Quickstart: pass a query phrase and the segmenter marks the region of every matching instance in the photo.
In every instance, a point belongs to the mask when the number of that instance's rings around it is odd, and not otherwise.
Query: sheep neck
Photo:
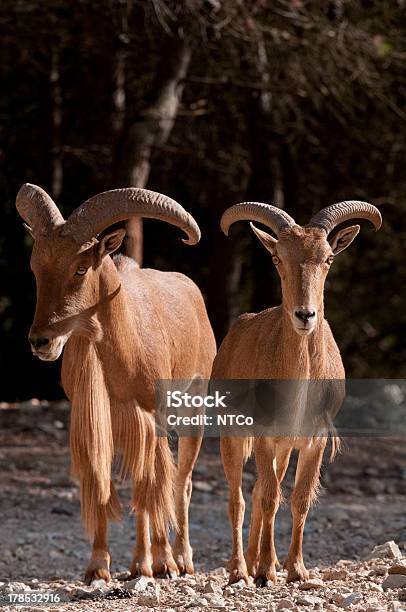
[[[137,332],[136,315],[131,299],[113,262],[109,259],[104,262],[100,277],[100,298],[97,315],[102,331],[102,337],[98,344],[99,354],[107,372],[112,372],[112,376],[118,376],[122,381],[134,376],[134,372],[139,372],[141,351],[140,342]]]

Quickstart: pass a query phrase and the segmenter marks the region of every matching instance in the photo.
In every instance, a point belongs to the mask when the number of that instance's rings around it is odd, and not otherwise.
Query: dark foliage
[[[0,99],[0,183],[2,202],[0,213],[0,335],[1,399],[60,396],[58,364],[42,364],[32,360],[26,339],[35,304],[35,284],[29,268],[30,241],[13,206],[20,183],[28,181],[41,185],[54,196],[65,215],[93,193],[113,187],[117,151],[126,129],[142,117],[157,80],[164,78],[171,43],[180,39],[191,48],[192,57],[184,83],[182,102],[168,141],[153,146],[148,187],[172,195],[195,215],[203,231],[201,245],[192,249],[182,245],[175,230],[155,222],[144,223],[145,265],[186,272],[203,288],[218,340],[225,334],[231,319],[241,312],[275,304],[279,298],[278,282],[270,260],[251,236],[248,226],[235,227],[229,240],[220,233],[218,221],[225,207],[248,198],[277,203],[303,224],[318,208],[343,199],[364,199],[380,206],[385,224],[377,235],[366,225],[355,244],[335,261],[327,284],[326,309],[350,377],[404,377],[406,321],[404,289],[406,283],[404,206],[402,200],[406,182],[404,125],[406,120],[404,63],[406,56],[402,2],[336,0],[324,3],[301,0],[202,1],[126,0],[4,0],[0,8],[0,69],[2,92]]]

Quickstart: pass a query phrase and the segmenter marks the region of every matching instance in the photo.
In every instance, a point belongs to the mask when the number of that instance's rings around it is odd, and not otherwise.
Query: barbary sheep
[[[302,549],[303,533],[307,514],[318,489],[320,468],[329,432],[329,418],[333,416],[342,401],[345,373],[340,353],[324,315],[323,297],[325,280],[335,256],[351,244],[360,229],[359,225],[342,228],[329,239],[329,234],[341,223],[354,218],[368,219],[378,230],[381,225],[381,216],[377,208],[365,202],[349,201],[328,206],[314,216],[307,226],[301,227],[284,211],[268,204],[252,202],[238,204],[227,209],[221,218],[221,226],[226,236],[231,225],[239,220],[258,221],[271,229],[278,239],[250,224],[255,234],[270,253],[281,279],[282,289],[282,304],[259,313],[243,315],[234,323],[220,347],[213,366],[212,380],[237,379],[287,381],[343,381],[333,388],[332,406],[326,406],[324,423],[309,436],[298,434],[274,436],[267,435],[249,436],[224,435],[221,440],[222,459],[230,489],[229,514],[232,527],[233,548],[229,567],[231,584],[252,575],[259,587],[276,581],[277,558],[274,541],[274,520],[281,499],[280,486],[288,466],[292,449],[300,450],[291,505],[293,523],[291,544],[285,564],[288,581],[308,579],[308,573],[304,565]],[[242,532],[245,504],[242,491],[242,466],[253,449],[259,476],[253,491],[251,524],[247,551],[244,558]],[[297,397],[285,410],[294,412],[300,403]]]
[[[24,184],[18,193],[16,205],[34,239],[31,262],[37,285],[37,301],[35,315],[29,334],[33,354],[45,361],[57,360],[64,348],[62,368],[63,387],[72,404],[70,439],[73,472],[80,478],[82,516],[87,532],[93,540],[92,556],[86,571],[86,581],[90,583],[96,579],[110,580],[110,557],[107,540],[108,520],[120,518],[120,506],[112,478],[112,462],[115,455],[121,455],[121,474],[131,477],[133,484],[132,508],[137,519],[137,536],[131,569],[132,575],[169,575],[194,572],[188,530],[188,511],[192,487],[192,472],[201,444],[201,436],[179,438],[177,473],[166,437],[156,435],[154,417],[156,384],[160,379],[192,379],[196,375],[208,379],[216,349],[213,335],[202,296],[196,285],[183,274],[139,268],[135,262],[124,256],[110,257],[121,245],[126,231],[115,224],[137,216],[163,220],[182,229],[188,236],[186,243],[192,245],[200,240],[200,231],[194,219],[178,203],[161,194],[138,188],[117,189],[99,194],[86,201],[65,220],[49,195],[36,185]],[[177,529],[173,552],[169,543],[168,528],[171,523]],[[152,527],[152,547],[150,542],[149,519]]]

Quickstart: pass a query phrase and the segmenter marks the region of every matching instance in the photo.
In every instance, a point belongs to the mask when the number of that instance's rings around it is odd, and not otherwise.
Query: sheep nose
[[[295,311],[295,316],[303,322],[306,323],[312,318],[315,317],[315,311],[312,311],[304,309],[300,309]]]
[[[49,343],[49,339],[44,337],[40,337],[30,336],[29,341],[32,346],[35,350],[37,350],[48,345]]]

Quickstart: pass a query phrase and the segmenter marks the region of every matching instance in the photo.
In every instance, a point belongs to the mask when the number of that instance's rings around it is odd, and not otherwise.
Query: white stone
[[[387,558],[394,559],[401,559],[402,555],[400,549],[394,541],[389,541],[381,545],[376,546],[372,551],[367,557],[369,559],[376,559],[378,558],[383,559]]]
[[[345,608],[347,608],[354,604],[361,602],[363,598],[361,594],[359,593],[351,593],[351,594],[344,597],[343,598],[340,604],[340,607]]]
[[[322,588],[324,584],[322,580],[318,578],[313,578],[299,584],[299,589],[304,591]]]
[[[30,586],[20,582],[8,582],[10,583],[5,583],[5,586],[1,588],[5,593],[26,592],[31,590]]]
[[[322,603],[323,600],[319,597],[314,596],[310,595],[301,595],[296,598],[295,601],[298,606],[314,606]]]
[[[372,566],[372,573],[373,573],[378,576],[382,576],[386,575],[387,571],[387,565],[379,564],[377,564]]]
[[[202,481],[195,481],[193,484],[193,488],[199,491],[204,492],[210,492],[214,489],[213,488],[209,483]]]
[[[145,590],[148,586],[153,585],[155,586],[155,581],[152,577],[141,576],[132,580],[124,582],[124,587],[127,591],[134,592],[140,592]]]
[[[346,580],[348,577],[348,571],[343,568],[339,569],[340,568],[332,568],[325,570],[323,573],[323,580],[328,581]]]
[[[382,593],[383,591],[382,586],[373,582],[371,582],[366,585],[370,591],[378,592]]]
[[[223,595],[227,597],[233,596],[235,594],[234,589],[230,586],[226,586],[223,590]]]
[[[406,560],[402,560],[396,562],[389,567],[388,572],[390,574],[399,574],[406,575]]]
[[[76,587],[70,594],[72,598],[77,599],[95,599],[106,594],[106,590],[103,590],[99,588],[93,589],[92,588]]]
[[[196,593],[194,589],[188,585],[182,585],[180,590],[181,590],[182,593],[186,595],[195,597],[196,595]]]
[[[201,597],[192,601],[184,607],[187,607],[185,608],[200,607],[206,607],[208,606],[208,602],[206,598]]]
[[[210,608],[218,609],[222,609],[226,608],[226,602],[220,597],[212,597],[209,602]]]
[[[138,598],[138,605],[149,607],[154,607],[159,605],[160,599],[160,589],[159,585],[153,584],[155,585],[149,585],[145,590],[140,592]]]
[[[204,585],[203,588],[203,592],[206,593],[217,593],[221,592],[221,587],[213,581],[208,580]]]
[[[104,589],[102,588],[106,587],[106,581],[103,579],[96,579],[92,581],[90,586],[93,588],[100,589]]]
[[[238,590],[244,589],[247,586],[244,580],[242,579],[237,582],[233,584],[232,583],[232,588]]]
[[[293,609],[295,606],[294,602],[290,600],[286,599],[282,599],[277,602],[276,607],[277,610],[288,609]]]

